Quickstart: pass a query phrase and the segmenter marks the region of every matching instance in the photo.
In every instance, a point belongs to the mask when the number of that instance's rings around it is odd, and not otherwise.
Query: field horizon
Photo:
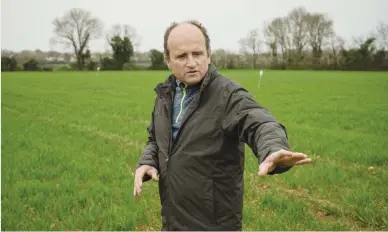
[[[1,222],[3,230],[161,230],[160,205],[157,183],[151,181],[144,184],[142,197],[133,197],[133,174],[136,163],[144,148],[147,136],[146,129],[149,122],[155,96],[154,87],[170,74],[166,71],[41,72],[3,72],[1,80],[1,155],[1,170],[2,206]],[[313,160],[312,164],[294,168],[284,174],[262,178],[257,177],[258,163],[250,148],[246,146],[245,163],[245,188],[243,230],[388,230],[388,163],[388,72],[311,71],[265,70],[261,84],[258,89],[259,70],[220,70],[220,72],[243,85],[259,103],[268,109],[287,129],[292,150],[308,154]]]

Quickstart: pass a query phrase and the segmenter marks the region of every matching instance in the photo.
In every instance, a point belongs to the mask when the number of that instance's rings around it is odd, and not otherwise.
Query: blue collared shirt
[[[179,130],[183,120],[185,116],[189,105],[198,93],[199,87],[195,86],[184,86],[186,85],[179,80],[177,78],[176,80],[175,95],[174,97],[172,113],[172,128],[173,138],[174,140]]]

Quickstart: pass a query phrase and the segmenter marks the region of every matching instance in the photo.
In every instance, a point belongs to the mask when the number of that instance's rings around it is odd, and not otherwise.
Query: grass
[[[3,230],[159,230],[161,224],[157,183],[150,182],[144,185],[144,195],[139,198],[133,198],[133,170],[147,138],[146,129],[155,95],[154,86],[165,79],[167,72],[134,71],[130,72],[106,72],[98,74],[85,72],[70,72],[2,73],[1,178],[2,206],[1,222]],[[243,230],[388,230],[388,152],[388,73],[348,72],[275,71],[266,71],[259,90],[257,86],[257,71],[226,70],[221,72],[244,85],[258,101],[269,109],[277,119],[286,125],[293,150],[308,153],[315,162],[309,166],[297,167],[285,174],[263,178],[257,178],[257,161],[248,147],[246,154],[244,214]]]

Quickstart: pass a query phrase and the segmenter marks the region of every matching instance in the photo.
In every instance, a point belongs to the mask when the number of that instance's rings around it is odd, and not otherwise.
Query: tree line
[[[277,17],[263,23],[262,28],[255,28],[251,30],[242,38],[238,42],[240,48],[239,52],[232,52],[222,49],[212,50],[212,60],[218,68],[235,69],[257,68],[276,69],[364,70],[388,70],[388,26],[387,22],[381,22],[367,35],[363,35],[356,38],[350,43],[341,38],[334,29],[334,22],[324,13],[309,12],[303,7],[296,7],[284,16]],[[70,10],[60,17],[56,17],[52,22],[54,27],[53,36],[50,40],[51,46],[63,46],[72,50],[74,61],[55,60],[47,61],[37,60],[36,56],[17,61],[14,55],[2,53],[2,71],[29,70],[53,70],[46,64],[51,63],[67,65],[67,69],[74,70],[104,70],[167,69],[162,52],[155,48],[143,53],[136,51],[140,43],[140,37],[132,26],[125,24],[117,24],[104,32],[104,26],[102,21],[84,9],[75,8]],[[88,47],[90,41],[103,38],[105,39],[110,48],[109,53],[95,55]],[[146,65],[139,65],[142,61]]]

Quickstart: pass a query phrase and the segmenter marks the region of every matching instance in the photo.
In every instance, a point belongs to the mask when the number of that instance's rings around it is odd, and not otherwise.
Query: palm
[[[297,165],[301,165],[311,163],[311,158],[308,158],[306,154],[281,150],[271,154],[261,163],[259,167],[259,171],[258,175],[260,176],[264,176],[273,170],[276,166],[283,167],[287,167]]]

